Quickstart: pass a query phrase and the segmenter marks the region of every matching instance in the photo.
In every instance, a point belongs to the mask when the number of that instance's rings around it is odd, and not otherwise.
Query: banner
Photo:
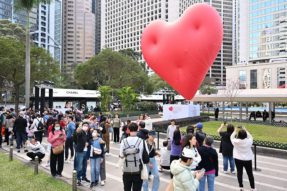
[[[170,104],[169,104],[165,104],[164,106],[163,104],[163,119],[166,120],[177,119],[191,117],[200,116],[200,106],[198,105],[189,104],[189,105]]]

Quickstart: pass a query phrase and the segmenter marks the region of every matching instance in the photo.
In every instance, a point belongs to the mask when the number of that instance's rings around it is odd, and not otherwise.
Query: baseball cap
[[[182,156],[188,158],[192,159],[196,157],[195,156],[194,152],[190,149],[186,147],[185,147],[182,152]]]
[[[197,122],[196,128],[198,129],[202,129],[203,127],[203,125],[200,121],[198,124]]]

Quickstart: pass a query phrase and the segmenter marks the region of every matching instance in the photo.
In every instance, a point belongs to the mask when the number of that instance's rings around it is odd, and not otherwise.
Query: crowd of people
[[[185,132],[181,132],[175,120],[171,120],[170,124],[167,128],[166,138],[160,151],[156,150],[155,142],[156,132],[146,128],[145,121],[149,118],[147,114],[139,116],[138,120],[133,122],[129,120],[122,121],[117,114],[113,116],[105,116],[100,112],[96,115],[95,113],[85,114],[78,111],[69,111],[65,113],[55,113],[47,109],[42,115],[30,109],[19,112],[18,117],[13,110],[5,110],[1,107],[0,116],[1,129],[0,148],[2,144],[2,134],[7,145],[12,145],[15,137],[17,152],[23,149],[33,162],[37,157],[40,163],[44,157],[48,158],[47,164],[53,177],[61,177],[64,167],[64,163],[73,163],[74,168],[77,172],[77,185],[81,186],[83,182],[89,183],[91,188],[99,185],[104,186],[106,179],[106,158],[109,154],[111,140],[116,144],[120,144],[119,165],[123,173],[124,191],[148,191],[151,177],[153,181],[150,186],[152,191],[158,191],[160,183],[160,173],[165,171],[170,173],[171,181],[166,190],[187,191],[204,191],[207,186],[208,191],[214,191],[215,178],[218,174],[219,168],[217,151],[213,148],[213,137],[207,136],[204,132],[202,122],[187,127]],[[240,126],[235,128],[232,124],[223,123],[217,131],[221,137],[220,152],[223,156],[223,172],[227,174],[229,163],[231,175],[236,173],[240,190],[243,190],[242,174],[245,167],[250,183],[251,189],[255,190],[254,177],[252,171],[252,162],[253,154],[251,148],[254,139],[245,128]],[[90,161],[91,181],[87,177],[88,159]],[[46,148],[42,145],[43,136],[47,137],[48,144]],[[156,161],[159,156],[159,163]]]

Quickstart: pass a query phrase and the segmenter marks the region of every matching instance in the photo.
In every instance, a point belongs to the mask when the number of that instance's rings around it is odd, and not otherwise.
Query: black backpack
[[[44,125],[41,120],[36,119],[38,120],[37,130],[39,131],[43,131],[44,129]]]

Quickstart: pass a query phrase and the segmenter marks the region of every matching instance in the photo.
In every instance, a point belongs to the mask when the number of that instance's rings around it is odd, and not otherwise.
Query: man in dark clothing
[[[263,112],[263,121],[265,122],[269,116],[268,112],[265,110]]]
[[[76,131],[76,149],[75,147],[76,155],[75,157],[77,176],[77,181],[78,179],[77,185],[80,186],[82,185],[81,181],[82,176],[83,164],[84,159],[89,148],[89,140],[90,136],[88,131],[89,131],[88,123],[84,123],[83,122],[82,127],[78,127]],[[86,179],[85,180],[86,182],[90,182]]]
[[[217,122],[219,113],[219,108],[216,108],[215,111],[215,119]]]
[[[20,113],[18,118],[15,121],[14,125],[15,129],[16,139],[17,147],[16,147],[18,151],[17,151],[19,154],[20,150],[21,145],[25,145],[26,137],[26,133],[27,121],[28,120],[24,119],[24,114],[22,113]]]
[[[205,138],[206,138],[206,132],[205,134],[202,130],[203,128],[203,124],[201,123],[197,123],[196,128],[196,134],[195,132],[196,139],[198,143],[199,146],[202,146]]]
[[[138,137],[144,140],[147,140],[149,136],[148,137],[149,132],[146,128],[145,130],[145,122],[141,121],[138,126],[138,130],[137,137]]]

